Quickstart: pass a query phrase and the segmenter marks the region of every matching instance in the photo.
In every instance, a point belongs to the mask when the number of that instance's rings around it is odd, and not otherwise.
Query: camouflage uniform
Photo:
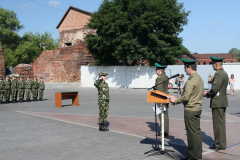
[[[10,80],[6,80],[5,83],[4,94],[4,98],[5,102],[7,102],[8,104],[10,97],[11,85],[11,81]]]
[[[44,92],[45,86],[44,82],[42,81],[40,81],[39,84],[39,100],[42,100]],[[42,77],[41,78],[42,80]]]
[[[25,81],[25,85],[26,95],[26,100],[29,101],[30,101],[31,96],[32,82],[30,80],[26,80],[28,81]]]
[[[37,100],[38,95],[38,91],[39,85],[37,80],[33,80],[32,83],[32,90],[33,96],[33,100]]]
[[[3,89],[4,91],[5,84],[3,80],[1,78],[0,83],[0,103],[2,103],[3,96],[4,92]],[[0,77],[2,77],[1,74]]]
[[[17,86],[18,88],[17,83],[18,83],[16,79],[12,80],[11,81],[11,98],[12,102],[15,102],[17,97]]]
[[[98,97],[99,113],[99,125],[105,125],[107,116],[108,116],[109,102],[109,89],[108,84],[104,81],[99,79],[97,80],[96,80],[94,84],[95,86],[98,90]],[[99,75],[99,77],[103,75],[108,75],[104,72],[101,72]]]
[[[18,83],[19,99],[21,103],[22,102],[24,98],[25,87],[24,82],[23,80],[19,80]]]

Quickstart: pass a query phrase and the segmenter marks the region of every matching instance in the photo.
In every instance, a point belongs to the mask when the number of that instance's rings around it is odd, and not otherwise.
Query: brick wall
[[[62,48],[60,47],[55,50],[49,50],[43,51],[39,57],[34,61],[33,66],[33,70],[34,74],[38,77],[43,77],[45,82],[80,82],[81,80],[81,74],[80,69],[81,65],[91,65],[95,62],[92,56],[88,51],[86,47],[86,43],[82,42],[83,41],[78,40],[75,45],[67,47]]]
[[[61,24],[58,29],[59,33],[60,33],[64,30],[70,30],[75,29],[84,28],[89,21],[89,20],[91,17],[90,15],[77,11],[73,9],[71,9],[67,15],[64,20]]]
[[[2,48],[2,44],[0,41],[0,75],[4,76],[2,77],[5,78],[5,70],[4,57]]]
[[[14,68],[14,75],[16,75],[23,76],[26,81],[27,76],[30,76],[31,79],[35,78],[34,77],[33,66],[29,64],[19,64],[15,67]]]

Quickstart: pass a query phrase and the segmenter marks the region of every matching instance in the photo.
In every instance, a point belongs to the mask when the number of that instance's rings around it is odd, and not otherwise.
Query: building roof
[[[216,54],[192,54],[192,56],[193,56],[197,59],[210,59],[210,55],[214,56],[215,57],[229,59],[233,59],[231,58],[236,59],[236,54],[222,53],[216,53],[218,54],[214,53]]]
[[[66,17],[70,10],[74,10],[81,13],[88,15],[92,15],[94,13],[86,11],[85,11],[75,7],[71,6],[70,6],[67,11],[64,15],[59,23],[56,28],[58,29]]]

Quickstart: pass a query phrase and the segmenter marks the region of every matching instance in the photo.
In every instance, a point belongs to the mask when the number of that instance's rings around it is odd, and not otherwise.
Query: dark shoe
[[[209,147],[209,149],[214,149],[219,148],[215,146],[215,143],[214,145]]]
[[[225,150],[227,148],[221,148],[217,147],[215,150],[216,152],[220,150]]]
[[[179,159],[182,160],[192,160],[187,157]]]

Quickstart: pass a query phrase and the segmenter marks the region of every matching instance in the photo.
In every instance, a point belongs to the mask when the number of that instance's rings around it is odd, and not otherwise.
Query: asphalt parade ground
[[[0,106],[0,160],[103,160],[160,160],[179,159],[187,156],[187,140],[184,122],[184,108],[182,104],[174,106],[170,105],[169,111],[170,123],[170,131],[169,136],[165,138],[165,149],[172,151],[167,154],[159,154],[159,152],[144,153],[152,149],[152,144],[155,144],[155,123],[154,112],[152,108],[155,104],[146,102],[146,95],[147,89],[136,89],[110,88],[110,100],[109,115],[106,121],[110,132],[100,132],[98,129],[98,97],[96,88],[67,88],[65,89],[52,89],[45,90],[44,97],[44,101],[2,104]],[[231,96],[228,90],[228,98],[229,106],[226,110],[227,145],[227,149],[222,151],[216,152],[207,148],[214,143],[211,110],[209,107],[210,99],[203,98],[203,108],[201,118],[201,127],[203,140],[202,144],[203,148],[203,160],[233,160],[240,159],[240,116],[235,115],[240,111],[240,91],[236,91],[236,96]],[[71,106],[71,100],[63,100],[63,108],[55,108],[55,92],[60,92],[62,91],[79,91],[79,106]],[[173,96],[179,97],[181,95],[174,90]],[[161,148],[161,137],[158,137],[159,141]]]

